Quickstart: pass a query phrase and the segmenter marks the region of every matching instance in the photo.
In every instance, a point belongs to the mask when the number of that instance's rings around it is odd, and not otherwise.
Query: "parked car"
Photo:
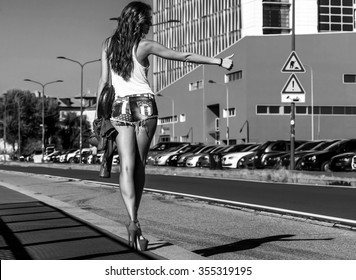
[[[337,155],[331,158],[329,166],[329,169],[332,171],[356,171],[355,161],[356,157],[356,153],[354,152],[347,152],[349,153],[345,153]]]
[[[254,167],[254,160],[256,153],[256,151],[260,148],[258,147],[257,149],[250,153],[248,153],[240,158],[237,163],[237,168],[242,169],[248,168],[249,169],[253,169]]]
[[[221,169],[222,167],[222,158],[225,154],[235,152],[239,152],[252,145],[253,144],[235,144],[237,145],[233,145],[225,146],[223,149],[209,153],[209,155],[205,155],[204,157],[200,157],[197,163],[197,166],[211,168],[216,168]]]
[[[54,162],[54,160],[57,156],[58,155],[60,154],[60,151],[56,150],[44,156],[44,161],[47,162]]]
[[[67,152],[67,150],[60,150],[58,154],[57,155],[53,157],[53,162],[56,163],[60,163],[61,156]]]
[[[177,166],[180,167],[184,167],[186,166],[186,162],[189,157],[200,154],[201,153],[205,153],[203,152],[209,151],[215,148],[217,146],[215,145],[211,145],[205,146],[203,145],[202,147],[194,151],[182,154],[178,156],[177,161]]]
[[[91,149],[87,148],[83,148],[85,149],[82,149],[82,156],[81,154],[82,159],[82,163],[87,163],[88,161],[89,154],[90,156],[92,152]],[[75,154],[74,159],[74,161],[70,163],[80,163],[80,153],[79,151]]]
[[[191,154],[203,148],[204,146],[201,144],[194,144],[192,145],[191,145],[178,152],[172,154],[167,160],[167,165],[172,166],[177,166],[177,164],[178,158],[184,155]]]
[[[258,169],[269,168],[273,167],[276,163],[267,162],[266,159],[269,156],[275,154],[280,154],[281,152],[285,153],[289,151],[290,151],[290,141],[288,140],[275,140],[273,141],[268,141],[263,144],[257,149],[255,153],[256,153],[253,159],[253,166]],[[295,148],[306,142],[304,141],[300,141],[296,140],[295,143]],[[273,164],[272,166],[270,165]]]
[[[171,148],[181,146],[185,144],[190,144],[186,142],[161,142],[159,143],[158,143],[151,148],[149,150],[147,156],[146,164],[154,164],[154,160],[155,156],[166,151]]]
[[[321,151],[325,149],[334,143],[340,140],[323,140],[311,141],[304,144],[298,147],[295,151],[294,159],[295,161],[295,166],[298,166],[300,159],[306,154],[316,151]],[[275,167],[276,168],[289,168],[290,164],[290,153],[286,153],[275,160],[277,160]]]
[[[254,144],[245,148],[239,152],[229,153],[225,154],[222,158],[221,163],[222,161],[222,168],[239,168],[238,163],[240,160],[243,157],[253,153],[260,145],[261,144]]]
[[[215,151],[217,151],[222,149],[226,146],[215,145],[213,146],[209,146],[211,147],[207,149],[203,152],[197,153],[188,157],[187,157],[185,166],[193,168],[194,167],[198,167],[198,162],[200,157],[202,157],[207,156],[210,152]]]
[[[162,153],[160,153],[154,157],[154,161],[153,164],[156,165],[167,165],[167,161],[170,156],[178,153],[186,148],[190,146],[190,144],[184,144],[176,147],[172,147],[164,152]]]
[[[356,139],[348,139],[346,140],[341,140],[333,144],[327,148],[321,151],[316,151],[305,155],[301,158],[300,162],[296,168],[300,170],[321,171],[328,171],[331,158],[337,155],[349,152],[356,152]]]
[[[65,151],[61,154],[59,161],[61,163],[67,163],[68,161],[68,155],[71,155],[69,156],[74,157],[75,153],[80,150],[76,149],[70,149]]]

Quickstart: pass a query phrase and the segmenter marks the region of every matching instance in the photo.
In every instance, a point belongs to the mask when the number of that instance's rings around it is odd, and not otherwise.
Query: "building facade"
[[[235,53],[234,69],[230,72],[215,66],[204,66],[177,64],[166,64],[158,58],[154,63],[154,87],[158,94],[157,99],[160,115],[154,142],[172,140],[211,143],[237,143],[245,141],[258,142],[274,139],[290,139],[290,104],[281,102],[281,92],[290,75],[280,72],[291,52],[292,10],[292,1],[237,0],[195,1],[167,1],[155,0],[154,5],[155,22],[162,22],[172,19],[184,19],[180,24],[168,23],[154,30],[155,39],[169,47],[213,56],[224,57]],[[295,49],[306,71],[296,75],[305,92],[305,103],[296,103],[296,139],[353,138],[355,129],[354,120],[356,113],[356,55],[353,49],[356,44],[355,23],[356,0],[297,0],[295,12]],[[204,26],[206,17],[210,19],[216,17],[217,26],[225,26],[222,30],[217,27],[209,28],[211,33],[207,36]],[[183,49],[179,49],[171,35],[178,31],[177,37],[185,35],[180,44]],[[192,26],[195,21],[196,33]]]

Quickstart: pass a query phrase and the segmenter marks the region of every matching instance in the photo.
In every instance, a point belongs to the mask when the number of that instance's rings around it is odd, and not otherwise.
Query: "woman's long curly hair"
[[[134,64],[133,65],[132,51],[133,47],[137,45],[144,36],[144,25],[151,24],[151,6],[145,3],[137,1],[134,1],[127,5],[123,10],[120,17],[118,19],[118,26],[113,35],[107,39],[107,43],[108,47],[107,52],[107,57],[114,72],[123,77],[123,79],[127,81],[131,76]]]

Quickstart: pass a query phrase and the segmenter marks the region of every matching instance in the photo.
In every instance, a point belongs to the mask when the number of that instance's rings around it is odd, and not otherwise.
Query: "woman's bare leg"
[[[135,187],[135,182],[134,178],[135,174],[136,148],[137,147],[136,140],[136,135],[135,128],[131,126],[119,126],[121,127],[116,127],[119,133],[118,134],[116,140],[120,162],[120,174],[119,179],[121,194],[127,210],[129,217],[131,221],[135,221],[137,218],[137,211],[136,200],[137,202]]]
[[[153,136],[154,136],[157,124],[157,118],[152,118],[154,119],[149,119],[145,121],[143,127],[139,127],[136,136],[137,150],[135,164],[135,177],[134,175],[135,180],[136,200],[136,209],[138,210],[140,204],[143,191],[145,183],[145,168],[147,155]]]

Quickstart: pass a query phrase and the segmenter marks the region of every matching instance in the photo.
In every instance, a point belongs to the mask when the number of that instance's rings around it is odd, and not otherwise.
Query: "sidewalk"
[[[0,244],[0,259],[12,259],[29,260],[33,259],[48,260],[67,259],[65,260],[84,259],[91,259],[102,260],[106,259],[115,260],[125,259],[126,260],[140,260],[161,259],[161,257],[151,253],[142,254],[139,252],[132,250],[126,245],[126,241],[119,237],[102,230],[85,221],[70,215],[60,209],[51,206],[43,202],[0,185],[0,227],[1,231]]]
[[[47,196],[29,191],[21,188],[20,180],[32,180],[31,184],[44,184],[50,188],[52,184],[56,184],[56,180],[50,181],[39,178],[28,178],[16,179],[22,176],[16,175],[12,181],[1,176],[0,187],[0,260],[60,260],[86,260],[90,259],[97,260],[148,260],[171,259],[202,259],[199,255],[194,254],[179,247],[151,236],[145,236],[150,240],[149,251],[141,252],[133,250],[127,245],[127,232],[125,226],[85,210]]]

